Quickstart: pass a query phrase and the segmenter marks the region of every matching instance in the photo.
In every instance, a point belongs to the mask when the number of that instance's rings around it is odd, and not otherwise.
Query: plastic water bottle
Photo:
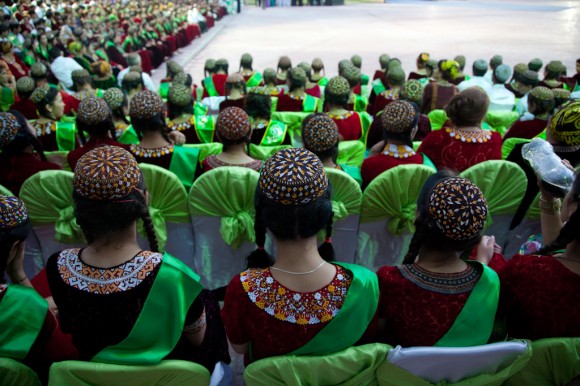
[[[529,143],[522,146],[522,156],[530,165],[540,180],[544,189],[555,197],[562,198],[569,192],[573,184],[575,176],[573,172],[564,165],[560,157],[554,153],[552,145],[543,139],[535,138]]]

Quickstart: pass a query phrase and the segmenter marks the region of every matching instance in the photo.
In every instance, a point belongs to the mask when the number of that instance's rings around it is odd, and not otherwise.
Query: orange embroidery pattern
[[[336,274],[332,282],[327,286],[315,292],[295,292],[283,286],[272,277],[269,269],[251,269],[241,273],[240,278],[242,286],[252,302],[259,308],[279,320],[301,325],[311,325],[328,322],[337,315],[343,304],[352,280],[351,272],[345,271],[341,266],[336,266]]]

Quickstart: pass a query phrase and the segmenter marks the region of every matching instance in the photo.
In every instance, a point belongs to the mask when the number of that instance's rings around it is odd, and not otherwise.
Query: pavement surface
[[[229,60],[231,72],[237,70],[241,55],[247,51],[254,56],[254,69],[260,71],[267,67],[275,68],[280,55],[289,55],[294,65],[302,61],[311,62],[314,57],[322,58],[327,68],[327,75],[337,75],[337,62],[358,53],[363,59],[363,72],[371,76],[378,67],[378,57],[383,53],[400,58],[407,73],[415,68],[415,60],[420,52],[427,51],[436,59],[446,59],[461,54],[467,57],[467,73],[475,59],[488,59],[495,54],[503,55],[505,63],[511,65],[538,57],[546,63],[553,59],[561,60],[567,67],[569,73],[574,73],[576,59],[580,58],[580,1],[552,0],[455,0],[433,1],[409,0],[391,0],[384,4],[358,4],[330,7],[276,7],[263,9],[252,6],[244,7],[241,14],[227,16],[208,32],[177,54],[174,59],[185,66],[186,71],[192,75],[198,85],[203,77],[203,64],[207,58],[225,58]],[[162,66],[153,76],[157,83],[166,73]]]

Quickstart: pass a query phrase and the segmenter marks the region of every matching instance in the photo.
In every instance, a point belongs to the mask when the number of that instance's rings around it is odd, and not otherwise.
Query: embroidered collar
[[[328,116],[334,120],[343,120],[351,117],[354,113],[353,111],[347,111],[346,113],[342,114],[335,114],[327,113]]]
[[[131,153],[142,158],[156,158],[168,155],[173,153],[174,149],[172,144],[167,145],[163,147],[150,149],[143,148],[138,145],[132,144],[130,148]]]
[[[396,158],[401,159],[409,158],[417,154],[411,147],[405,145],[401,145],[387,144],[384,149],[383,154]]]
[[[36,129],[36,133],[37,137],[46,136],[44,135],[49,135],[57,130],[57,122],[51,120],[47,122],[42,124],[37,122],[34,123],[34,128]]]
[[[302,101],[306,98],[305,97],[306,94],[301,95],[303,96],[296,96],[292,94],[288,93],[288,97],[294,100],[298,100]]]
[[[475,285],[481,273],[477,270],[472,265],[468,265],[467,269],[461,272],[448,274],[432,272],[423,268],[416,264],[404,264],[397,267],[403,277],[419,287],[434,292],[444,294],[459,294],[471,291]]]
[[[471,143],[484,143],[489,141],[492,136],[491,131],[485,130],[478,130],[474,131],[466,130],[461,130],[449,128],[445,128],[445,130],[449,135],[452,138],[458,139],[462,142]]]
[[[190,119],[184,122],[180,123],[176,123],[173,121],[169,121],[167,125],[168,128],[173,131],[177,130],[178,131],[185,131],[189,129],[194,126],[195,122],[195,116],[192,115]]]

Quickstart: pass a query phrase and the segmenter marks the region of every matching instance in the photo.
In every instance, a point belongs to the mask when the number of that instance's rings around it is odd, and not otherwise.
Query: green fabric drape
[[[528,346],[528,350],[519,356],[510,364],[494,373],[485,373],[464,379],[454,383],[443,381],[434,384],[423,379],[385,360],[377,369],[376,374],[378,385],[383,386],[399,386],[403,385],[408,386],[500,386],[507,380],[526,366],[532,355],[532,351],[531,346]],[[519,386],[536,384],[532,383],[520,383]]]
[[[255,242],[254,221],[255,212],[254,205],[254,197],[259,175],[256,171],[242,167],[220,167],[206,172],[195,181],[190,192],[188,200],[190,215],[221,217],[220,234],[226,243],[234,248],[238,248],[244,241]]]
[[[525,174],[521,168],[513,162],[497,160],[490,160],[475,165],[464,171],[460,175],[476,184],[483,192],[488,204],[488,214],[485,225],[489,226],[493,223],[492,216],[500,214],[511,214],[515,213],[525,193],[527,185],[527,179]]]
[[[377,343],[348,348],[333,354],[322,356],[301,356],[289,355],[262,359],[249,365],[244,372],[244,380],[248,386],[271,386],[284,385],[288,386],[319,385],[364,386],[372,386],[377,385],[375,371],[384,362],[388,351],[393,348],[389,345]]]
[[[430,121],[432,130],[437,130],[441,129],[444,125],[447,119],[446,111],[439,109],[432,111],[428,113],[428,117]]]
[[[176,175],[163,168],[154,165],[146,164],[139,164],[140,168],[143,174],[149,195],[149,210],[161,250],[163,250],[167,241],[167,231],[166,222],[185,223],[190,221],[187,203],[187,194],[185,188]],[[142,235],[145,234],[140,220],[139,225],[139,230]]]
[[[223,145],[221,143],[213,142],[212,143],[192,144],[186,144],[182,147],[189,148],[200,148],[199,160],[200,164],[208,155],[216,155],[221,153],[223,149]]]
[[[74,205],[72,197],[74,173],[60,170],[50,170],[48,171],[42,171],[32,176],[23,183],[20,193],[20,197],[27,207],[31,221],[33,225],[49,224],[54,223],[55,227],[55,239],[60,242],[70,244],[80,243],[84,241],[84,236],[76,221],[74,214]]]
[[[532,344],[532,356],[526,366],[507,381],[504,385],[509,386],[531,385],[540,386],[545,386],[566,385],[574,378],[580,376],[580,338],[551,338],[534,341]]]
[[[136,386],[145,385],[168,386],[186,385],[191,386],[208,386],[210,381],[210,375],[208,370],[202,366],[193,362],[176,360],[168,360],[152,366],[140,366],[118,365],[77,361],[67,361],[54,363],[51,367],[49,378],[49,386],[73,385],[78,386],[109,386],[113,385]]]
[[[361,167],[365,157],[365,151],[366,149],[364,143],[358,140],[351,141],[339,141],[339,152],[337,160],[337,163],[344,164],[352,166]]]
[[[301,139],[302,135],[301,128],[302,122],[304,118],[313,113],[297,112],[274,112],[271,117],[271,119],[283,122],[288,126],[289,133],[292,140],[293,146],[297,146],[301,144],[296,142],[296,137]]]
[[[14,194],[8,189],[1,185],[0,186],[0,194],[8,196],[14,196]]]
[[[517,138],[513,137],[515,138],[509,138],[504,141],[502,145],[502,159],[507,159],[507,158],[512,151],[516,145],[523,143],[528,143],[532,141],[529,139]]]
[[[12,359],[0,357],[0,378],[2,386],[42,386],[36,374],[33,370],[21,363]]]
[[[339,221],[352,214],[359,214],[361,210],[362,196],[362,192],[360,186],[354,179],[344,172],[339,170],[326,168],[326,172],[333,189],[331,200],[334,214],[333,221]]]
[[[489,124],[492,130],[498,132],[502,137],[505,133],[519,118],[519,114],[514,111],[491,111],[487,113],[485,118],[485,122]]]
[[[414,232],[414,223],[417,199],[424,183],[429,176],[434,173],[433,169],[423,165],[401,165],[383,173],[371,182],[364,192],[363,197],[361,215],[361,222],[371,222],[391,218],[387,226],[389,232],[394,235],[400,235],[405,231]]]
[[[261,160],[265,160],[278,151],[284,149],[293,147],[289,145],[271,146],[264,146],[260,145],[250,144],[250,156],[256,159]]]

